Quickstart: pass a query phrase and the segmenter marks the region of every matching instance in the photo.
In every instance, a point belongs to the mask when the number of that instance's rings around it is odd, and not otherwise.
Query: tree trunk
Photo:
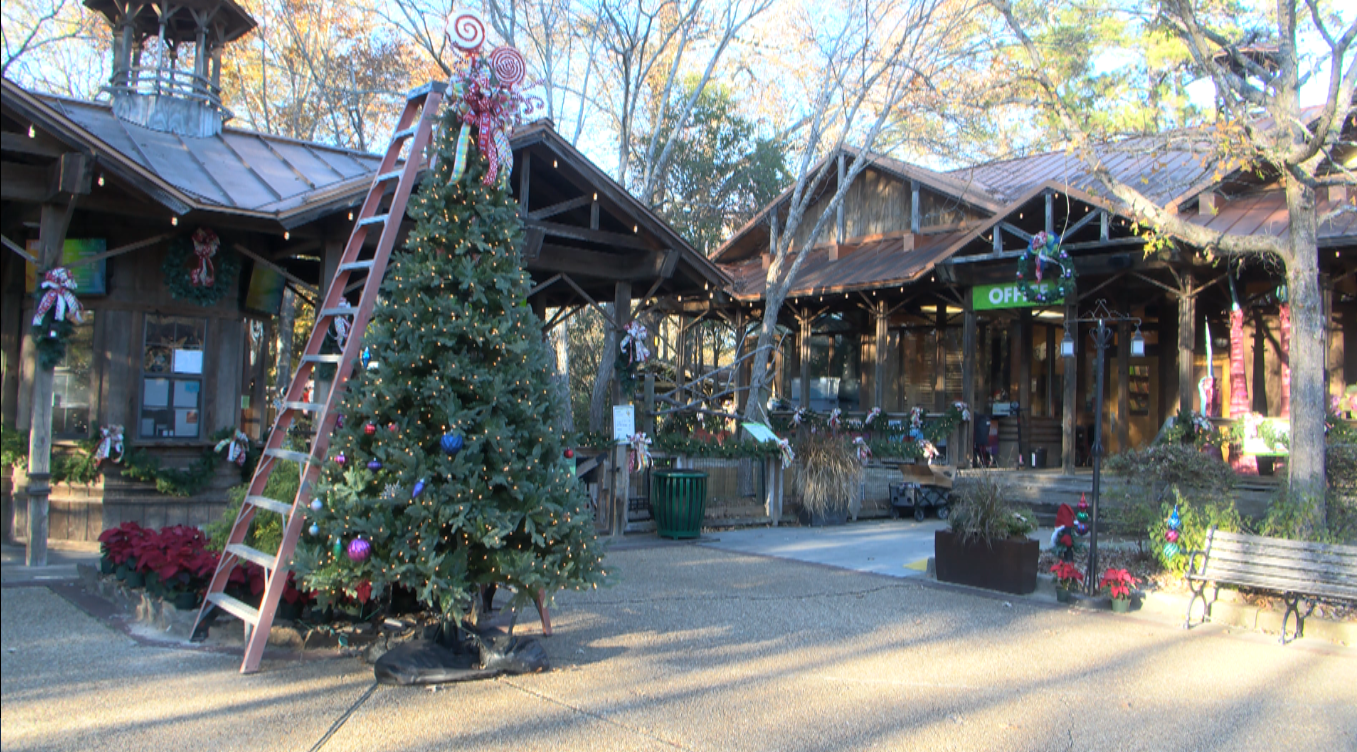
[[[1291,383],[1290,450],[1288,461],[1290,491],[1315,499],[1317,522],[1325,524],[1325,398],[1323,377],[1326,330],[1322,316],[1322,300],[1319,282],[1315,190],[1290,177],[1286,182],[1286,194],[1290,219],[1290,258],[1286,259],[1288,291],[1293,333],[1290,344]]]
[[[751,367],[749,397],[745,407],[745,418],[751,422],[768,423],[768,418],[765,410],[770,394],[768,386],[768,365],[776,332],[778,313],[785,300],[786,286],[777,286],[768,288],[763,314],[760,323],[755,355]],[[774,273],[770,270],[770,279]]]
[[[600,356],[591,398],[589,416],[589,427],[592,432],[605,430],[607,417],[606,412],[609,400],[609,385],[613,376],[618,345],[618,334],[616,328],[605,320],[603,325],[605,330],[603,349]],[[614,307],[611,303],[602,305],[610,318],[613,314]]]
[[[293,335],[295,312],[295,298],[293,290],[285,286],[282,299],[278,327],[278,336],[277,359],[275,382],[275,389],[276,399],[282,399],[290,385],[292,377],[292,365],[291,361],[293,342]]]
[[[560,429],[567,434],[573,433],[575,429],[573,407],[570,391],[570,357],[566,323],[562,322],[551,334],[552,345],[555,353],[556,377],[555,387],[564,409]]]

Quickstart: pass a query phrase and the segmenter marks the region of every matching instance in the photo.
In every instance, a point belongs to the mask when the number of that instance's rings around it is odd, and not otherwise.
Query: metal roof
[[[28,92],[7,80],[3,81],[7,104],[22,105],[29,115],[79,141],[85,142],[105,165],[121,171],[180,214],[194,209],[273,218],[281,221],[355,188],[365,190],[380,162],[380,156],[231,128],[209,138],[194,138],[148,129],[116,118],[110,105]]]
[[[967,234],[963,231],[933,235],[916,235],[914,249],[906,251],[904,239],[901,234],[853,245],[840,245],[837,260],[830,261],[830,246],[814,248],[808,252],[788,294],[792,297],[903,285],[919,279],[948,256],[953,245]],[[732,291],[735,297],[741,299],[759,299],[764,295],[767,273],[760,256],[746,261],[721,265],[733,279]]]

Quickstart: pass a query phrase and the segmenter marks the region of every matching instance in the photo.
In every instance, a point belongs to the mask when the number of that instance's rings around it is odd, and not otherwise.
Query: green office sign
[[[1047,306],[1062,303],[1064,298],[1043,303],[1029,301],[1020,289],[1018,283],[1013,282],[991,285],[977,285],[972,288],[972,302],[974,310],[986,310],[1028,307]],[[1045,290],[1053,289],[1055,284],[1049,280],[1031,286]]]

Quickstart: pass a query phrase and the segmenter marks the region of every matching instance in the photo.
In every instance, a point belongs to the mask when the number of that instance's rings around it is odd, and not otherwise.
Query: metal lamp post
[[[1090,595],[1097,592],[1094,577],[1097,567],[1097,550],[1099,506],[1101,485],[1101,460],[1103,453],[1102,438],[1105,350],[1112,341],[1115,329],[1107,324],[1135,323],[1136,330],[1131,342],[1131,353],[1133,357],[1144,357],[1144,340],[1140,333],[1141,319],[1109,310],[1104,300],[1099,300],[1090,316],[1066,321],[1067,326],[1061,349],[1063,357],[1072,358],[1075,354],[1075,343],[1069,332],[1068,324],[1087,323],[1094,324],[1089,336],[1097,348],[1095,366],[1095,415],[1094,434],[1091,449],[1093,468],[1092,497],[1090,519],[1090,537],[1087,574],[1085,588]]]

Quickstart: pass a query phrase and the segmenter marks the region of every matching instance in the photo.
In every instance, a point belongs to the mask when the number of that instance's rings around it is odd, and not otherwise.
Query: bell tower
[[[220,82],[223,47],[253,30],[257,22],[233,0],[84,0],[84,5],[106,17],[111,30],[112,75],[104,90],[111,94],[114,113],[121,119],[152,129],[192,137],[215,137],[232,114],[222,105]]]

